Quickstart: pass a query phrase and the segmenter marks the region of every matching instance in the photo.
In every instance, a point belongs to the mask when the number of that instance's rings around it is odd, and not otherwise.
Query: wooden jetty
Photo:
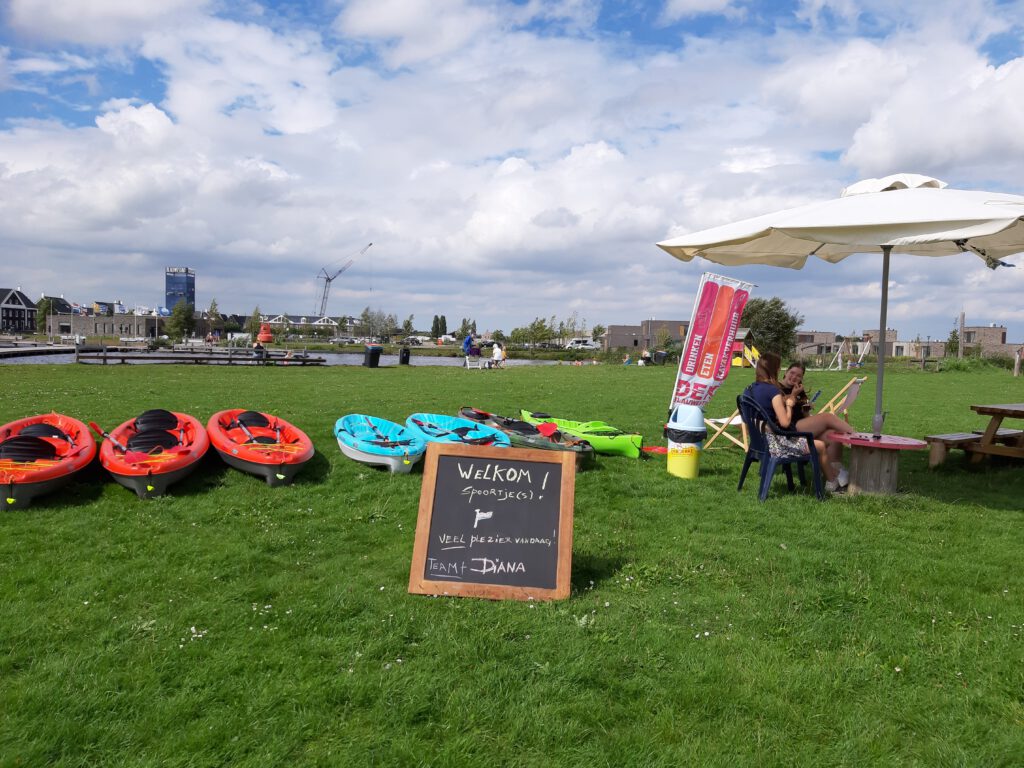
[[[305,353],[288,355],[288,353],[276,351],[264,351],[259,354],[254,354],[253,350],[245,348],[210,348],[183,350],[174,350],[158,349],[150,351],[137,349],[111,348],[104,348],[99,351],[88,351],[76,350],[75,362],[92,364],[161,363],[228,365],[300,366],[325,365],[326,359],[322,357],[312,357]]]

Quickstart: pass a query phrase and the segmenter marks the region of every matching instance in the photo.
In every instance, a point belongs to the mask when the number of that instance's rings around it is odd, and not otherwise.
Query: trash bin
[[[667,352],[661,351],[656,351],[653,356],[653,360],[654,364],[659,365],[665,365],[668,356]]]
[[[399,365],[410,365],[411,351],[409,347],[402,347],[399,352]]]
[[[364,360],[362,364],[364,367],[375,368],[379,367],[379,362],[382,350],[381,345],[374,345],[366,344],[364,352]]]
[[[686,479],[694,479],[698,476],[699,452],[706,437],[706,427],[703,421],[703,410],[695,406],[677,406],[665,427],[665,435],[668,441],[667,467],[669,474]]]

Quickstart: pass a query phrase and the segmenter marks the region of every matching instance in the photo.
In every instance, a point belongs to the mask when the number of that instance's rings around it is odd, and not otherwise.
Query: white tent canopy
[[[979,257],[992,269],[1006,265],[1002,258],[1024,251],[1024,196],[996,193],[950,189],[940,180],[915,174],[898,174],[878,179],[868,179],[848,187],[842,197],[761,216],[665,240],[657,245],[683,262],[699,257],[727,266],[755,264],[801,269],[810,255],[835,264],[853,253],[864,253],[880,249],[883,257],[880,333],[885,334],[889,263],[891,252],[928,256],[946,256],[969,252]],[[879,433],[883,419],[882,394],[884,371],[884,342],[880,346],[873,431]]]

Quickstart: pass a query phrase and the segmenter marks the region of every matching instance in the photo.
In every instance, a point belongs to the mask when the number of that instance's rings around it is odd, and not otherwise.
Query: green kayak
[[[541,412],[532,412],[526,409],[521,409],[521,416],[524,421],[534,424],[554,423],[561,432],[589,442],[597,453],[611,455],[621,455],[637,459],[641,455],[642,443],[642,435],[626,433],[603,421],[576,421],[554,417],[549,414]]]

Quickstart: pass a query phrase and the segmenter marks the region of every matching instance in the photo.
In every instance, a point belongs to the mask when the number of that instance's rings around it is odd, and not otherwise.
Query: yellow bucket
[[[698,477],[699,451],[698,446],[691,444],[677,444],[669,446],[667,457],[667,468],[670,475],[686,479],[694,479]]]

